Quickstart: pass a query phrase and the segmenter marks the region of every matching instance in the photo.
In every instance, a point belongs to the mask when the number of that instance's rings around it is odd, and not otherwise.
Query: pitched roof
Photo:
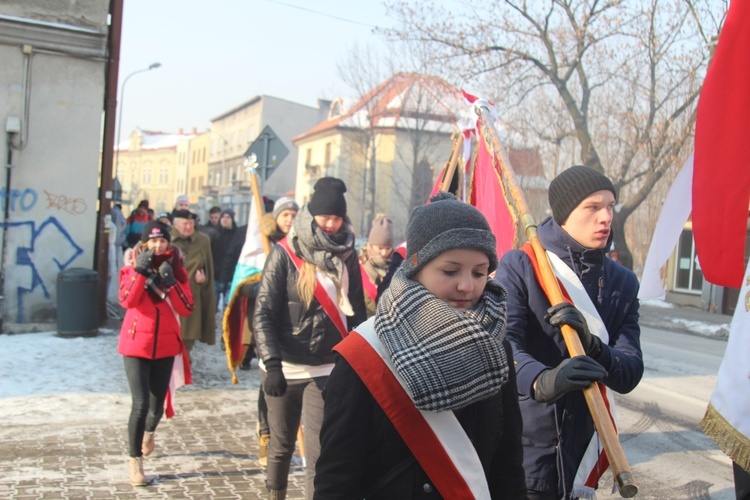
[[[414,129],[418,127],[423,130],[449,133],[454,130],[461,110],[465,109],[466,105],[460,91],[439,77],[410,73],[399,73],[380,84],[356,101],[338,98],[332,102],[328,118],[307,131],[293,138],[294,143],[315,135],[336,129],[394,128],[403,129]]]
[[[180,140],[187,138],[192,138],[198,135],[196,132],[186,133],[170,133],[158,131],[148,131],[136,128],[134,133],[138,133],[142,138],[141,150],[152,150],[172,148],[176,147]],[[115,149],[119,149],[121,151],[125,151],[129,150],[130,144],[130,136],[125,140],[120,142]]]

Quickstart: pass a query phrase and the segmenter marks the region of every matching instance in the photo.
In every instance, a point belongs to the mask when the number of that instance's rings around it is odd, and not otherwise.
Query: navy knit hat
[[[484,215],[472,205],[458,200],[452,193],[441,192],[430,198],[430,203],[415,208],[411,213],[406,232],[407,254],[402,266],[406,276],[412,278],[430,261],[446,251],[457,249],[472,249],[486,253],[489,258],[489,274],[497,268],[496,240]]]
[[[344,194],[347,190],[345,183],[340,179],[332,177],[323,177],[317,181],[314,187],[314,192],[308,204],[309,211],[313,216],[320,215],[335,215],[343,218],[346,216],[347,206]]]
[[[158,220],[152,220],[147,223],[142,231],[141,241],[144,243],[151,239],[158,238],[164,238],[169,242],[171,241],[170,232],[170,228],[162,222]]]
[[[610,190],[616,197],[616,193],[611,180],[595,169],[586,166],[576,165],[560,173],[550,184],[548,195],[549,202],[555,221],[560,225],[564,224],[571,212],[589,195],[599,190]]]

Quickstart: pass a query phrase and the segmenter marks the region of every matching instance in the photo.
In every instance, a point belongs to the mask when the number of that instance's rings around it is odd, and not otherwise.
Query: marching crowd
[[[552,215],[540,223],[537,232],[564,287],[566,301],[550,305],[540,279],[537,258],[528,246],[497,256],[495,236],[482,212],[444,191],[411,212],[404,242],[396,247],[393,224],[384,213],[374,217],[367,241],[357,252],[353,227],[347,215],[346,186],[339,178],[320,178],[307,205],[285,196],[268,205],[260,229],[273,242],[260,275],[234,292],[248,299],[245,342],[249,347],[242,369],[257,355],[261,382],[258,404],[259,459],[266,468],[269,499],[285,499],[291,460],[298,437],[306,453],[306,498],[592,498],[598,481],[607,467],[582,390],[599,381],[602,392],[628,393],[638,385],[644,370],[640,341],[636,275],[607,256],[613,236],[610,228],[617,194],[609,178],[588,167],[575,166],[562,172],[550,185],[549,199]],[[155,216],[144,199],[126,221],[119,213],[123,251],[119,301],[126,310],[118,345],[133,396],[128,427],[131,484],[147,486],[142,459],[152,452],[175,356],[188,358],[195,341],[214,344],[217,304],[229,304],[231,284],[248,228],[236,226],[233,211],[211,208],[206,225],[197,227],[187,197],[180,196],[172,212]],[[560,326],[569,325],[579,337],[586,354],[570,358]]]

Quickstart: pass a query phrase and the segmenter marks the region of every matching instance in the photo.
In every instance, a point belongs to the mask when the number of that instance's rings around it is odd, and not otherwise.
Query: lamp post
[[[118,102],[119,112],[116,147],[114,175],[116,180],[118,177],[119,157],[120,147],[121,127],[123,111],[124,93],[125,87],[129,79],[136,74],[146,72],[160,67],[162,63],[156,62],[151,64],[148,68],[137,70],[127,75],[123,82],[120,92],[120,98]]]

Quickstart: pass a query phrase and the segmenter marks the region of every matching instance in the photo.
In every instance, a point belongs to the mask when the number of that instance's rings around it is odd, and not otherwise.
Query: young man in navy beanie
[[[612,239],[611,227],[617,193],[611,181],[600,172],[586,166],[574,166],[560,173],[550,184],[549,197],[552,214],[538,226],[539,239],[548,252],[557,276],[567,276],[564,287],[575,303],[550,304],[534,273],[533,252],[514,250],[504,254],[499,264],[496,279],[507,288],[508,296],[507,336],[513,349],[520,407],[523,416],[524,466],[529,499],[591,498],[598,480],[607,468],[597,465],[601,447],[582,390],[595,381],[601,382],[609,392],[629,393],[638,385],[644,371],[638,321],[638,281],[634,273],[605,256]],[[565,323],[577,332],[587,355],[570,358],[560,330]]]

